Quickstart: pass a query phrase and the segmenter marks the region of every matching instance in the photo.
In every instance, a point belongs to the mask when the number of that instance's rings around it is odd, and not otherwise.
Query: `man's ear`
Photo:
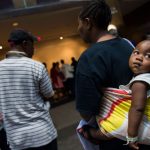
[[[21,44],[22,49],[25,51],[26,51],[27,47],[28,44],[26,40],[24,40]]]
[[[22,43],[23,46],[26,46],[27,45],[27,41],[25,39]]]
[[[85,18],[84,20],[88,31],[89,30],[92,28],[92,22],[90,18]]]
[[[21,45],[23,49],[26,49],[28,42],[25,40],[24,40]]]

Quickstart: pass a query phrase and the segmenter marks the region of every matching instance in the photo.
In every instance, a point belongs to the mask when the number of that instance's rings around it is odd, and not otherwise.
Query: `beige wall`
[[[53,62],[57,62],[58,60],[60,63],[60,59],[64,59],[65,62],[70,64],[71,62],[71,57],[76,57],[74,58],[78,59],[82,52],[86,49],[87,45],[79,38],[77,37],[73,37],[75,38],[68,38],[61,40],[57,39],[59,40],[48,41],[42,42],[42,41],[36,44],[35,47],[35,54],[33,58],[41,62],[46,62],[48,70],[49,71]]]
[[[74,58],[78,59],[82,52],[86,49],[87,45],[78,37],[74,37],[72,38],[65,38],[62,40],[50,40],[37,42],[35,45],[35,53],[33,57],[33,59],[37,60],[41,62],[45,62],[47,65],[48,71],[50,71],[51,66],[53,62],[57,62],[58,60],[60,63],[60,59],[64,59],[65,62],[70,64],[71,62],[71,57],[76,57]],[[4,49],[0,51],[0,60],[4,59],[5,55],[9,48],[5,49],[4,51]]]

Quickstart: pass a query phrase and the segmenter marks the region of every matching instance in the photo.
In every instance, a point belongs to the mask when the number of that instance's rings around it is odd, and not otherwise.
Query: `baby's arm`
[[[135,83],[134,81],[131,87],[132,93],[132,97],[131,106],[129,111],[129,115],[128,130],[128,137],[133,138],[138,136],[138,132],[141,121],[142,120],[145,109],[147,97],[147,94],[148,84],[145,82],[136,81]]]

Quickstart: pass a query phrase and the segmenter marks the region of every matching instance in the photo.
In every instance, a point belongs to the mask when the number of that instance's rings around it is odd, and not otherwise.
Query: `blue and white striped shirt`
[[[49,143],[57,137],[57,132],[54,126],[48,110],[44,101],[43,96],[48,98],[53,95],[53,91],[50,79],[46,70],[42,63],[38,62],[19,54],[20,55],[12,55],[5,59],[0,62],[0,109],[2,110],[4,123],[7,135],[8,141],[12,150],[21,150],[26,148],[35,147],[39,147],[45,145]]]

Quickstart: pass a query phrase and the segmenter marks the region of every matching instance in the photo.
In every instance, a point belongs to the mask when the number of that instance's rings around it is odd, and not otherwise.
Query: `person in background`
[[[52,97],[54,93],[48,73],[46,70],[45,66],[41,63],[31,59],[34,53],[34,42],[36,38],[28,32],[22,29],[15,29],[10,33],[8,41],[10,45],[10,49],[6,55],[6,58],[0,62],[0,87],[1,91],[0,96],[0,110],[2,111],[5,130],[6,130],[7,138],[11,150],[57,150],[57,132],[54,126],[51,118],[45,101]]]
[[[117,88],[121,85],[127,84],[131,79],[133,75],[128,65],[128,61],[131,54],[133,50],[133,46],[128,42],[120,37],[116,37],[108,33],[107,28],[110,22],[112,17],[110,8],[105,1],[101,0],[91,0],[93,1],[88,1],[86,6],[81,11],[78,18],[79,22],[78,30],[82,39],[86,42],[92,44],[89,48],[83,52],[79,59],[76,72],[76,108],[79,112],[81,116],[87,123],[91,121],[95,116],[99,114],[99,108],[102,99],[103,93],[102,89],[109,87]],[[126,150],[130,148],[128,146],[124,146],[125,142],[121,140],[115,138],[108,141],[101,141],[99,145],[100,150]],[[78,130],[84,136],[84,130]]]
[[[112,35],[116,36],[114,37],[119,37],[119,35],[117,29],[110,29],[108,32]]]
[[[73,98],[74,96],[74,85],[73,81],[74,73],[73,75],[74,70],[73,66],[70,65],[65,63],[64,60],[61,60],[61,65],[62,63],[61,70],[64,75],[64,81],[65,89]]]
[[[115,29],[111,29],[107,32],[110,34],[116,37],[119,37],[120,36],[118,32],[119,31]],[[129,40],[126,38],[122,38],[131,44],[131,46],[132,44],[134,48],[136,44],[135,43],[133,40]]]
[[[75,78],[75,74],[77,65],[77,59],[76,61],[75,57],[72,57],[71,59],[72,63],[71,61],[71,66],[73,66],[74,70],[74,76]]]
[[[77,61],[74,56],[73,58],[72,56],[71,61],[72,59],[71,67],[72,65],[74,70],[73,73],[73,87],[72,91],[73,95],[72,93],[73,97],[75,97],[75,76],[77,64]]]
[[[56,63],[52,63],[52,67],[50,71],[50,75],[52,80],[54,89],[57,90],[58,90],[64,87],[63,82],[63,80],[60,71],[61,73],[60,67],[59,69],[59,64],[57,61]]]
[[[48,71],[47,66],[47,65],[44,61],[42,64],[44,65],[47,71]]]
[[[41,63],[46,67],[44,68],[47,68],[47,64],[45,62]]]
[[[64,95],[63,90],[64,92],[64,85],[63,81],[64,77],[62,72],[61,71],[59,66],[59,62],[55,62],[57,63],[53,63],[52,66],[51,71],[50,69],[50,74],[52,81],[53,87],[55,91],[55,95],[54,95],[53,99],[57,100],[56,101],[63,97]]]

